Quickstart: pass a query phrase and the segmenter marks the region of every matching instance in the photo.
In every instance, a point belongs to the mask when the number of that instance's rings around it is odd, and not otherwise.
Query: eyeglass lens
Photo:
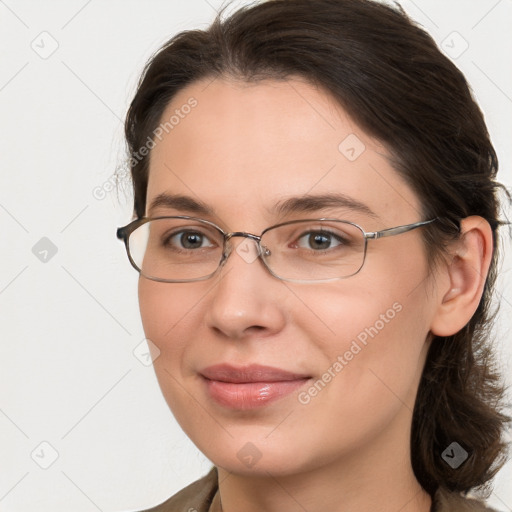
[[[364,262],[365,244],[365,236],[359,227],[343,221],[329,220],[305,220],[284,224],[265,231],[261,238],[261,246],[266,249],[262,255],[265,263],[275,275],[284,279],[299,280],[326,280],[350,276],[358,272]],[[191,280],[203,278],[214,273],[222,260],[224,249],[224,235],[213,226],[199,220],[172,218],[153,219],[140,226],[130,234],[128,247],[132,260],[144,276],[161,280]],[[234,238],[227,243],[237,243]]]

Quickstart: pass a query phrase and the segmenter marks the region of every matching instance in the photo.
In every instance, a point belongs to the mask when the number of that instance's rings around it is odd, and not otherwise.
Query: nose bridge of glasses
[[[227,233],[225,236],[226,247],[225,252],[225,260],[231,254],[233,246],[227,242],[236,237],[245,238],[251,239],[255,244],[258,256],[264,255],[268,256],[271,252],[265,247],[261,246],[261,236],[260,236],[245,232],[235,232],[231,233]]]
[[[229,240],[234,237],[242,237],[249,238],[253,240],[258,244],[261,239],[261,237],[250,233],[244,232],[232,232],[234,233],[229,233],[225,235],[226,237],[226,241]]]

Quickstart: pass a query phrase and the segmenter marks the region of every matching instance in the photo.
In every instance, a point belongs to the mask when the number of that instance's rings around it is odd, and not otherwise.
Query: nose
[[[208,295],[209,299],[205,320],[208,326],[212,329],[228,338],[235,339],[242,339],[251,335],[268,336],[275,334],[284,328],[286,315],[284,309],[285,301],[283,295],[287,291],[280,281],[270,274],[259,257],[256,241],[238,233],[236,234],[245,238],[231,240],[229,256],[214,278],[213,288]]]

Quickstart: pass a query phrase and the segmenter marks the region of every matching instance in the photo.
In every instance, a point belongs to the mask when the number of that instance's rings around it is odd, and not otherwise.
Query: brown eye
[[[302,248],[317,250],[327,250],[344,244],[345,242],[342,238],[332,233],[325,231],[312,231],[302,235],[298,240],[297,245]]]
[[[207,236],[197,231],[180,231],[167,238],[164,242],[164,246],[171,246],[180,249],[192,250],[207,247],[211,247],[213,244],[209,240]]]

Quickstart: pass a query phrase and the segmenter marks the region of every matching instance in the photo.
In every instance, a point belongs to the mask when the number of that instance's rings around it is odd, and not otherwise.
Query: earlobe
[[[493,237],[490,225],[484,218],[477,216],[466,217],[461,222],[461,236],[459,240],[453,243],[450,249],[449,259],[443,269],[446,279],[441,279],[445,287],[438,295],[440,299],[431,326],[431,332],[438,336],[450,336],[462,329],[469,321],[475,312],[480,301],[491,261],[493,249]]]

